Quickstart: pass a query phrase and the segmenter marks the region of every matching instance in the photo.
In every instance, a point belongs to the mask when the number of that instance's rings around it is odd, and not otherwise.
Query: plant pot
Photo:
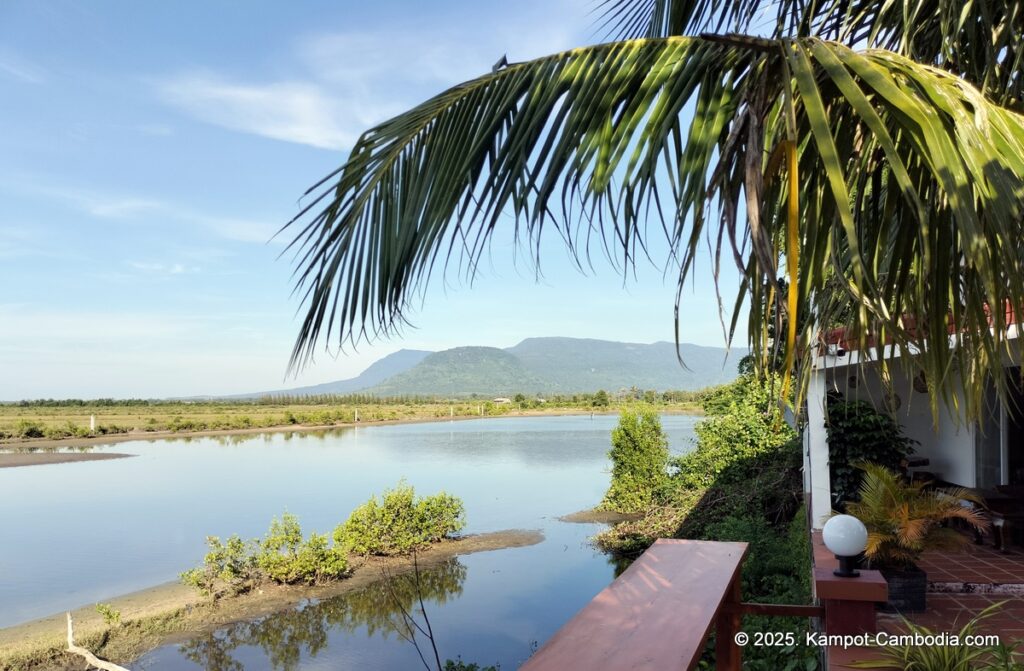
[[[884,569],[880,570],[888,585],[888,600],[883,609],[889,612],[904,613],[910,613],[923,612],[926,607],[927,573],[916,566],[908,568],[894,569]]]

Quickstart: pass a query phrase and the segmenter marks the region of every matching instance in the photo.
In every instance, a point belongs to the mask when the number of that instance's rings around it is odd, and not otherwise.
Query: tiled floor
[[[956,633],[976,615],[994,603],[1003,603],[999,610],[978,626],[978,633],[999,635],[1005,645],[1024,638],[1024,551],[1016,547],[1004,554],[989,544],[983,545],[968,545],[963,552],[928,552],[918,564],[928,573],[929,587],[927,612],[909,615],[907,619],[936,633]],[[845,663],[871,658],[871,650],[863,649],[843,650],[832,648],[829,653],[831,671],[851,669]],[[879,629],[890,632],[902,631],[904,624],[900,616],[880,613],[878,617]],[[816,561],[822,562],[835,561],[816,546]]]
[[[1005,553],[999,551],[990,544],[980,545],[969,544],[963,552],[935,552],[927,553],[918,564],[927,572],[929,583],[945,583],[1020,584],[1024,588],[1024,553],[1018,547],[1011,548]]]
[[[957,633],[968,622],[989,606],[996,603],[1004,604],[995,613],[984,620],[978,627],[979,633],[988,633],[999,634],[1006,644],[1018,639],[1024,639],[1024,598],[1017,596],[1009,596],[989,594],[949,594],[929,593],[927,597],[927,611],[923,613],[908,615],[906,619],[917,625],[923,626],[936,633]],[[903,631],[903,619],[896,615],[879,614],[878,621],[880,629],[891,632]]]

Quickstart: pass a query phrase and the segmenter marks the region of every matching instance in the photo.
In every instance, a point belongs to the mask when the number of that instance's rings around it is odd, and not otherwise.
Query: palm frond
[[[410,300],[442,259],[472,276],[491,236],[504,216],[514,221],[513,235],[536,251],[544,229],[554,228],[577,258],[589,259],[593,243],[626,269],[643,257],[656,235],[664,235],[678,264],[680,289],[690,278],[701,238],[718,239],[713,262],[735,261],[746,282],[732,312],[733,329],[747,303],[776,309],[750,309],[747,329],[757,354],[779,346],[791,361],[810,361],[814,326],[846,314],[866,349],[878,342],[917,354],[901,363],[922,367],[936,387],[951,393],[961,380],[970,387],[969,410],[979,409],[985,374],[995,371],[1010,345],[1005,328],[1024,313],[1024,263],[1018,241],[1024,202],[1024,121],[952,75],[882,50],[857,51],[815,38],[774,41],[737,37],[641,39],[582,48],[518,64],[458,86],[363,134],[344,165],[310,191],[312,202],[294,220],[298,286],[308,308],[293,354],[293,366],[308,360],[322,332],[346,342],[392,333],[402,322]],[[784,316],[804,323],[780,343],[768,339],[767,320]],[[790,274],[787,294],[773,290],[786,250]],[[789,148],[795,150],[784,171],[774,165]]]
[[[883,2],[876,0],[823,0],[811,3],[795,0],[604,0],[599,4],[600,26],[613,39],[652,38],[727,31],[762,35],[776,39],[813,37],[889,50],[924,64],[936,66],[965,79],[1001,104],[1018,108],[1024,99],[1024,77],[1019,76],[1024,66],[1024,6],[1013,0],[906,0]]]

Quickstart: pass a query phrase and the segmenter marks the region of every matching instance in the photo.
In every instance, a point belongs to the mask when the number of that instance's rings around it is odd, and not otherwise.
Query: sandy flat
[[[5,468],[51,464],[115,459],[136,456],[131,454],[119,453],[71,453],[49,452],[11,452],[9,453],[0,453],[0,468]]]

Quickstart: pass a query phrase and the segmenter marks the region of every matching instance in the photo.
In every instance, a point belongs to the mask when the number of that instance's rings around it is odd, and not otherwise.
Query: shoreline
[[[19,452],[0,452],[0,469],[30,466],[79,462],[84,461],[97,461],[132,457],[137,455],[122,453],[73,453],[51,452],[35,452],[21,451]]]
[[[48,449],[103,446],[132,441],[152,441],[179,438],[194,438],[298,432],[303,433],[375,426],[435,423],[439,422],[526,417],[561,416],[598,416],[617,415],[619,410],[585,412],[578,409],[559,409],[550,411],[538,410],[529,410],[482,416],[468,415],[449,417],[432,417],[401,419],[377,420],[356,423],[350,422],[322,425],[287,424],[262,427],[189,431],[133,431],[126,433],[91,437],[54,439],[41,438],[0,440],[0,450],[8,450],[12,453],[28,453],[35,449]],[[675,410],[668,410],[659,414],[672,415],[699,416],[704,413]]]
[[[360,560],[349,577],[328,584],[310,587],[266,584],[247,594],[213,601],[179,582],[171,582],[110,599],[107,603],[121,612],[123,623],[116,627],[108,627],[92,605],[71,610],[75,623],[75,642],[88,648],[102,637],[104,647],[92,651],[102,658],[126,664],[156,647],[182,641],[232,623],[250,620],[289,608],[307,600],[328,598],[359,590],[383,579],[383,570],[392,576],[414,571],[412,557],[379,558],[368,557]],[[0,629],[0,667],[15,669],[62,669],[72,665],[66,654],[66,613],[61,613]],[[428,568],[462,555],[534,545],[543,541],[545,535],[539,530],[508,530],[472,535],[439,543],[417,554],[419,568]]]

